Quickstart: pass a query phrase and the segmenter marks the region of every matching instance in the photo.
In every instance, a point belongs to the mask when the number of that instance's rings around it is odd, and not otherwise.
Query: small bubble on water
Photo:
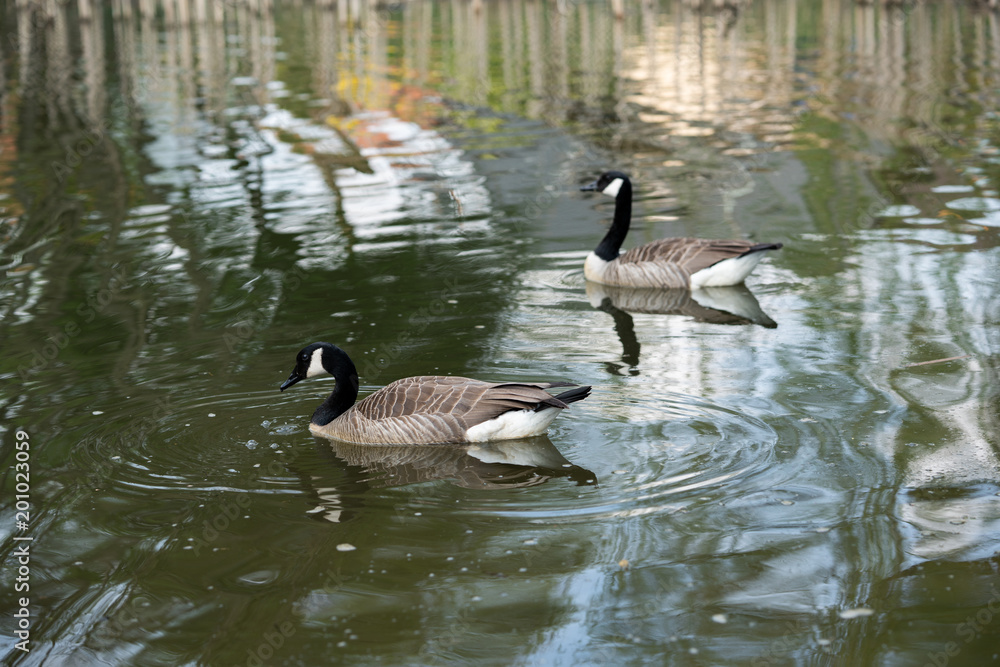
[[[259,443],[252,439],[247,441],[246,446],[247,448],[252,450],[256,448],[257,447]]]
[[[217,415],[214,413],[208,413],[208,415],[207,416],[211,418],[215,417]]]
[[[341,543],[336,546],[337,551],[344,552],[353,551],[357,549],[354,545],[347,543]]]
[[[104,414],[103,411],[98,410],[94,410],[93,412],[92,410],[92,415],[100,415]]]
[[[531,546],[536,545],[538,544],[537,540],[533,538],[529,539],[525,540],[524,539],[523,544]]]
[[[727,615],[722,613],[717,613],[719,614],[714,614],[711,618],[712,621],[719,624],[724,624],[728,623],[728,619]]]
[[[276,449],[280,446],[276,443],[272,443],[268,446],[272,449]]]

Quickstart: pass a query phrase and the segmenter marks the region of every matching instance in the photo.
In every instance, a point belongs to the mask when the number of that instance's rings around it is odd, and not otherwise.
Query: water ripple
[[[553,435],[568,459],[578,465],[595,470],[600,488],[568,490],[564,487],[545,496],[516,494],[482,496],[462,503],[460,513],[489,514],[543,523],[592,520],[684,511],[690,506],[704,502],[724,503],[752,487],[751,480],[768,468],[777,439],[776,431],[758,419],[721,405],[682,395],[671,395],[657,401],[655,405],[628,406],[633,420],[588,426],[600,430],[601,438],[588,440],[580,452],[571,444],[576,428],[587,429],[587,424],[557,427]],[[422,497],[421,506],[454,507],[453,499],[447,496],[440,499]],[[588,453],[610,459],[603,462],[587,460]]]

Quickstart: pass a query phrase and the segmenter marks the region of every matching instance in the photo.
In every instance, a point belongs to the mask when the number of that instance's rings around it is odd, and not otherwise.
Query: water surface
[[[887,7],[832,0],[794,3],[766,0],[715,13],[675,2],[627,3],[620,21],[604,3],[515,0],[465,4],[418,0],[378,8],[322,3],[166,3],[154,16],[120,2],[3,8],[0,195],[3,489],[3,642],[8,664],[258,665],[263,664],[785,664],[980,665],[1000,661],[1000,393],[999,108],[1000,17],[959,1]],[[341,344],[360,367],[363,394],[408,374],[450,374],[497,380],[568,380],[594,386],[593,395],[558,418],[546,438],[473,448],[360,448],[314,439],[307,418],[332,385],[316,379],[279,394],[299,348],[317,339]],[[744,288],[707,295],[634,293],[586,284],[581,263],[606,230],[613,203],[577,190],[609,167],[631,173],[637,191],[630,245],[669,235],[748,238],[785,244],[762,263]],[[31,536],[30,653],[16,649],[15,536]],[[31,525],[16,528],[16,429],[30,435]]]

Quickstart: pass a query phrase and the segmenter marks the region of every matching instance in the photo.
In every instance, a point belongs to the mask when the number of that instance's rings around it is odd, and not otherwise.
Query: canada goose
[[[660,239],[632,249],[619,256],[620,249],[629,229],[631,215],[632,189],[631,182],[625,174],[617,171],[610,171],[601,175],[595,183],[582,187],[581,191],[597,191],[616,198],[614,218],[611,227],[599,245],[585,260],[584,270],[587,280],[614,286],[694,289],[741,284],[763,257],[764,252],[781,248],[782,243],[754,243],[743,240],[713,240],[689,238]]]
[[[281,392],[303,379],[329,374],[335,378],[334,390],[312,415],[310,430],[315,434],[356,444],[434,444],[480,442],[530,437],[543,434],[562,408],[589,396],[591,386],[578,387],[554,396],[543,390],[552,387],[576,386],[571,383],[490,383],[461,377],[419,376],[397,380],[356,403],[359,381],[355,365],[343,350],[331,343],[317,342],[302,349],[297,355],[295,368],[280,388]]]

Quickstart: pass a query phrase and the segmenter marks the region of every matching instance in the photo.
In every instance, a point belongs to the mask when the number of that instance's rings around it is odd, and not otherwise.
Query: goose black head
[[[617,171],[609,171],[602,174],[594,183],[581,187],[581,191],[596,191],[616,198],[621,190],[623,185],[630,182],[628,176],[621,172]]]
[[[309,345],[300,350],[296,357],[296,365],[286,381],[280,387],[281,392],[302,380],[326,374],[332,374],[337,364],[337,353],[344,354],[340,349],[330,343],[318,342]]]

